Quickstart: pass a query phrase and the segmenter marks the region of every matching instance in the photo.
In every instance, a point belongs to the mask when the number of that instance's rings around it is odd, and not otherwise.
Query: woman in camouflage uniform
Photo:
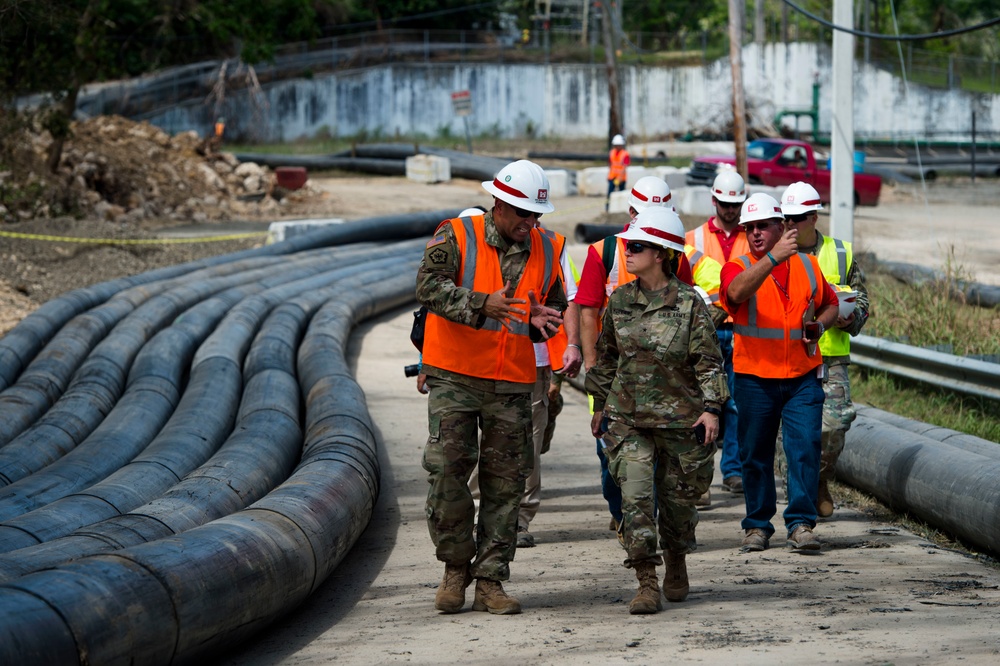
[[[610,297],[597,347],[598,363],[587,373],[586,388],[594,400],[593,434],[605,442],[611,472],[623,495],[623,522],[619,525],[628,555],[624,566],[635,569],[640,587],[628,610],[633,614],[654,613],[662,608],[655,566],[664,562],[657,552],[657,532],[667,560],[663,591],[669,601],[683,601],[689,592],[685,555],[696,548],[695,533],[698,517],[695,501],[709,488],[714,470],[713,459],[722,405],[728,397],[723,360],[706,304],[693,288],[679,281],[672,272],[684,249],[684,231],[679,217],[669,209],[652,207],[640,212],[628,230],[618,235],[626,241],[627,268],[638,279],[616,289]],[[654,505],[660,507],[654,519]]]

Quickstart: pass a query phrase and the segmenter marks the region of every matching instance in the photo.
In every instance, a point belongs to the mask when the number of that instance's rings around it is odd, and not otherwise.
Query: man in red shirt
[[[735,397],[740,414],[738,435],[746,511],[742,524],[745,534],[741,545],[743,551],[761,551],[767,548],[774,528],[770,521],[776,512],[776,490],[774,480],[775,441],[780,423],[783,433],[783,446],[788,464],[788,505],[783,515],[787,533],[787,544],[794,549],[817,550],[822,546],[813,533],[817,518],[816,497],[819,481],[823,400],[823,362],[817,344],[825,328],[833,326],[838,314],[838,297],[824,277],[816,257],[798,252],[795,228],[785,231],[781,209],[774,197],[761,193],[750,196],[742,205],[740,223],[744,227],[750,250],[749,254],[731,259],[721,270],[720,302],[734,320],[734,375]]]

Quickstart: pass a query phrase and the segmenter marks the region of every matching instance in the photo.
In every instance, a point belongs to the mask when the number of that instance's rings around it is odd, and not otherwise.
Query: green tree
[[[321,23],[341,21],[353,11],[353,0],[139,0],[0,0],[0,79],[5,107],[17,96],[32,93],[47,93],[52,101],[40,115],[44,126],[51,131],[54,140],[47,159],[52,172],[57,169],[80,89],[85,84],[141,74],[165,66],[216,58],[238,56],[250,64],[271,59],[278,44],[317,37]]]

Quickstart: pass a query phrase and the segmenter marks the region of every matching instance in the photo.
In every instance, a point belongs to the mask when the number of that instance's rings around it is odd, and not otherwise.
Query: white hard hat
[[[781,197],[781,204],[782,212],[786,215],[799,215],[823,209],[818,191],[811,185],[801,181],[797,181],[788,186]]]
[[[549,185],[547,177],[540,166],[527,160],[518,160],[507,165],[497,174],[493,181],[482,181],[483,188],[493,196],[517,208],[538,213],[552,213],[555,207],[548,201]]]
[[[637,180],[630,192],[628,200],[629,206],[640,212],[651,206],[668,207],[671,196],[670,188],[663,179],[653,176],[646,176]]]
[[[626,230],[616,235],[626,241],[639,241],[666,248],[670,248],[683,252],[685,240],[683,224],[679,217],[672,209],[652,206],[640,211]]]
[[[471,207],[462,211],[457,217],[467,217],[480,216],[484,215],[485,211],[481,208],[477,207]]]
[[[746,193],[744,180],[740,174],[734,170],[727,169],[720,172],[715,179],[712,188],[712,194],[717,200],[732,203],[742,203],[746,198]]]
[[[766,193],[755,193],[746,199],[741,208],[740,225],[750,222],[777,218],[784,219],[781,208],[776,200]]]
[[[612,139],[612,146],[618,146],[625,145],[626,141],[622,134],[616,134]]]

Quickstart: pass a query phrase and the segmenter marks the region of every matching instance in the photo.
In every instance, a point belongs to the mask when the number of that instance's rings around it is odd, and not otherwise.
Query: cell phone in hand
[[[805,323],[805,337],[810,340],[817,340],[821,334],[821,326],[819,321],[815,321]]]
[[[700,423],[694,426],[694,431],[697,443],[702,445],[705,443],[706,433],[706,427],[704,423]]]

